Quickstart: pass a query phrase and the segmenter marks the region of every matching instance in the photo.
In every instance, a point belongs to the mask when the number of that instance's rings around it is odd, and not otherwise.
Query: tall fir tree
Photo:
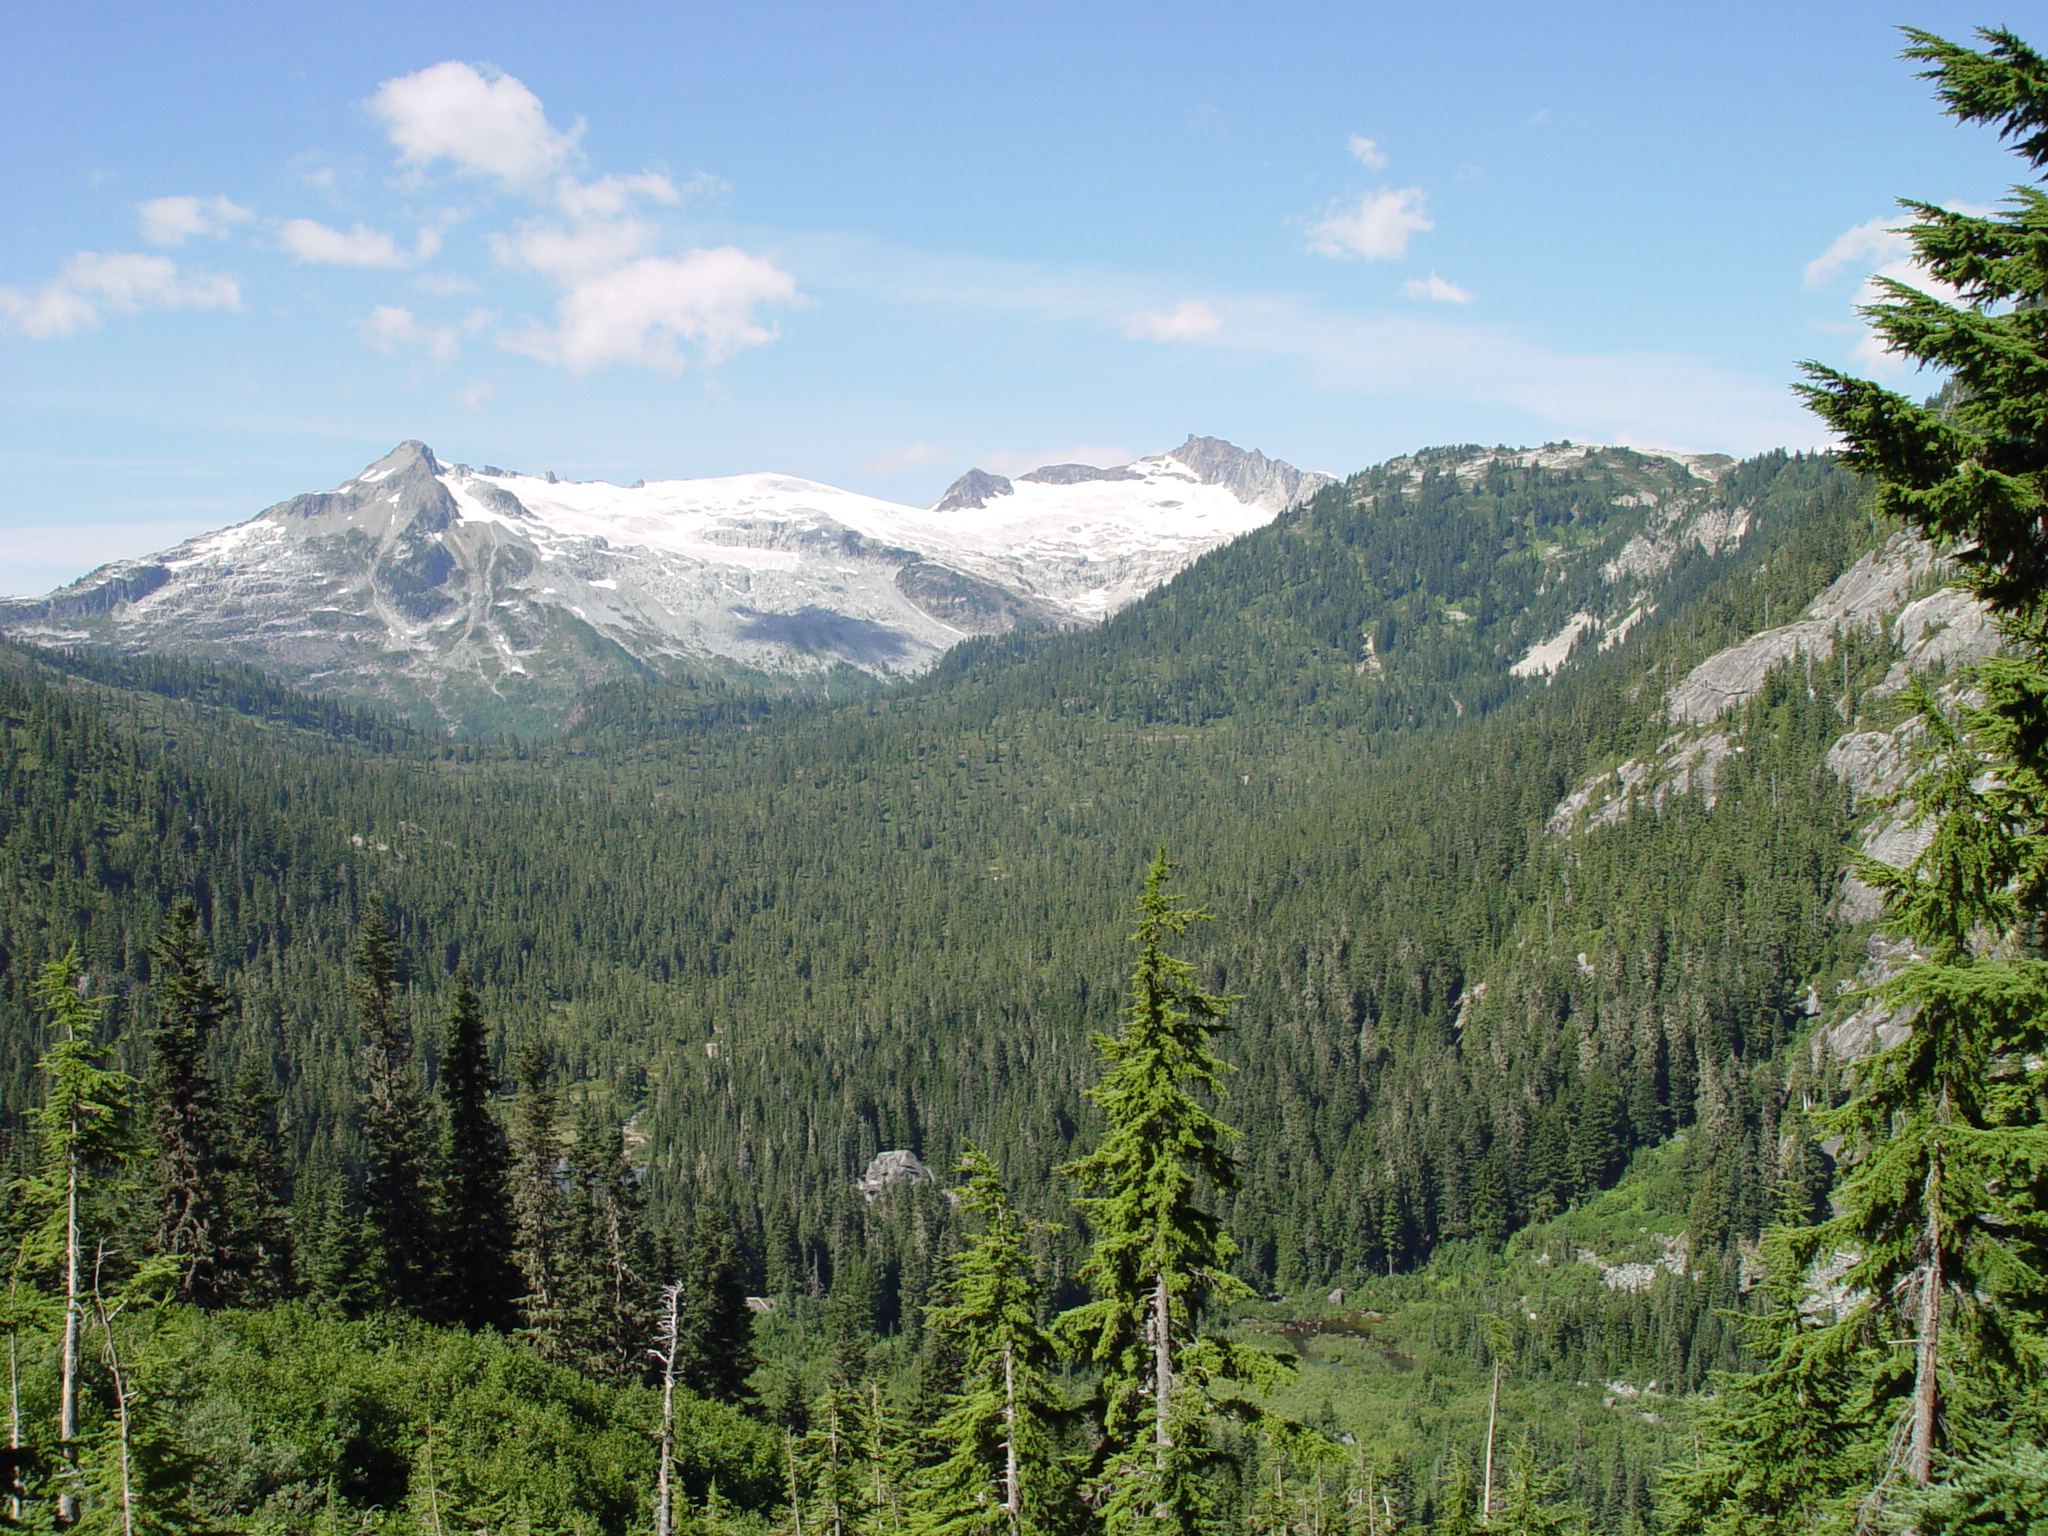
[[[644,1219],[644,1200],[638,1173],[628,1158],[622,1132],[594,1103],[584,1102],[567,1156],[568,1209],[566,1256],[569,1260],[564,1328],[571,1363],[597,1379],[621,1383],[642,1380],[647,1374],[646,1340],[651,1336],[654,1313],[654,1257]]]
[[[1106,1531],[1194,1532],[1206,1526],[1217,1507],[1210,1433],[1222,1383],[1274,1384],[1286,1371],[1278,1357],[1203,1333],[1202,1321],[1211,1308],[1254,1294],[1230,1269],[1238,1248],[1204,1199],[1237,1188],[1238,1167],[1229,1145],[1235,1133],[1201,1101],[1221,1095],[1229,1068],[1213,1047],[1232,999],[1199,989],[1192,964],[1167,953],[1164,944],[1210,916],[1167,888],[1174,869],[1161,849],[1146,872],[1133,939],[1138,947],[1118,1034],[1093,1037],[1106,1074],[1088,1093],[1104,1115],[1105,1129],[1099,1147],[1061,1170],[1079,1189],[1094,1241],[1080,1273],[1093,1298],[1059,1319],[1084,1361],[1101,1367],[1102,1440],[1096,1490]],[[1230,1410],[1252,1417],[1252,1405],[1239,1399]]]
[[[380,903],[373,903],[358,935],[351,980],[363,1037],[358,1125],[365,1153],[361,1186],[366,1245],[380,1274],[383,1304],[427,1316],[438,1309],[441,1270],[438,1260],[432,1172],[434,1142],[414,1059],[412,1031],[400,992],[400,957],[393,928]]]
[[[516,1326],[520,1279],[514,1256],[510,1144],[493,1108],[496,1086],[492,1075],[488,1034],[472,984],[466,974],[458,976],[439,1061],[438,1089],[443,1105],[443,1134],[440,1163],[440,1258],[446,1276],[442,1289],[441,1318],[471,1329],[489,1327],[509,1332]]]
[[[1058,1352],[1039,1318],[1041,1287],[1029,1247],[1030,1227],[1016,1214],[992,1158],[969,1144],[959,1165],[967,1180],[960,1209],[982,1222],[953,1260],[945,1301],[929,1310],[926,1327],[943,1338],[960,1359],[962,1382],[928,1433],[945,1458],[919,1474],[912,1503],[915,1530],[928,1536],[1008,1532],[1015,1536],[1043,1536],[1072,1527],[1076,1511],[1075,1478],[1060,1454],[1059,1433],[1065,1406],[1052,1379]]]
[[[1908,201],[1905,237],[1947,295],[1883,278],[1865,315],[1888,350],[1946,374],[1942,395],[1922,405],[1865,380],[1811,364],[1804,398],[1845,441],[1844,460],[1875,477],[1880,506],[1938,544],[1998,620],[2007,652],[1977,669],[1980,702],[1916,694],[1928,752],[1899,807],[1929,830],[1927,846],[1902,869],[1861,861],[1858,872],[1884,894],[1886,920],[1910,945],[1911,960],[1876,991],[1911,1031],[1855,1068],[1852,1098],[1818,1119],[1844,1149],[1833,1217],[1776,1234],[1780,1305],[1757,1331],[1772,1351],[1759,1373],[1731,1384],[1693,1463],[1668,1473],[1666,1527],[1679,1532],[1873,1525],[1898,1490],[1929,1485],[1950,1456],[2040,1431],[2033,1409],[2048,1354],[2048,965],[2039,956],[2048,896],[2048,459],[2040,450],[2048,393],[2048,199],[2038,186],[2019,186],[2005,212],[1976,214]],[[2048,167],[2048,62],[2008,31],[1982,31],[1978,51],[1909,28],[1907,57],[1923,63],[1952,116],[1995,125],[2039,177]],[[1840,1271],[1834,1317],[1817,1327],[1798,1291],[1821,1264]]]
[[[708,1198],[701,1200],[691,1222],[684,1253],[679,1300],[676,1374],[681,1385],[703,1397],[739,1404],[751,1398],[748,1381],[757,1364],[753,1343],[753,1314],[747,1304],[742,1257],[730,1214],[720,1200]]]
[[[218,1305],[228,1294],[220,1269],[223,1250],[231,1245],[223,1202],[218,1093],[207,1059],[210,1039],[223,1021],[228,998],[210,975],[209,954],[194,904],[182,899],[175,904],[150,949],[156,1010],[149,1032],[148,1097],[157,1146],[157,1191],[156,1250],[178,1263],[178,1294],[203,1306]]]
[[[292,1295],[295,1289],[291,1209],[292,1181],[280,1143],[279,1108],[273,1077],[266,1065],[250,1058],[240,1065],[220,1115],[221,1178],[220,1193],[225,1233],[215,1263],[221,1297],[227,1304],[248,1307],[268,1306]]]
[[[563,1188],[565,1179],[558,1096],[548,1055],[539,1044],[527,1044],[516,1056],[511,1185],[514,1260],[522,1288],[516,1302],[519,1330],[544,1358],[561,1364],[569,1361],[569,1205]]]
[[[87,1272],[89,1246],[97,1263],[112,1224],[104,1207],[142,1156],[135,1123],[135,1081],[105,1064],[112,1048],[96,1038],[103,1005],[87,996],[89,982],[73,948],[43,967],[34,985],[35,1002],[48,1018],[51,1038],[37,1067],[44,1081],[43,1103],[30,1114],[41,1147],[37,1169],[18,1189],[34,1222],[22,1255],[35,1267],[54,1271],[64,1306],[59,1356],[57,1517],[61,1525],[77,1520],[85,1482],[79,1458],[84,1329],[98,1277]]]

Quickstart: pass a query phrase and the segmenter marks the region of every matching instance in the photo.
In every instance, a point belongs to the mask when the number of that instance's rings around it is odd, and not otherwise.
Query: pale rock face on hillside
[[[768,474],[616,485],[442,463],[424,443],[407,442],[334,490],[291,498],[246,521],[147,558],[114,563],[43,598],[0,601],[0,625],[14,637],[45,644],[93,644],[249,661],[298,684],[471,726],[551,729],[585,688],[614,678],[676,675],[804,678],[844,665],[880,677],[914,675],[970,635],[1093,625],[1159,585],[1207,550],[1261,525],[1331,480],[1209,438],[1191,438],[1181,449],[1115,468],[1057,465],[1013,481],[972,471],[930,510],[905,506],[789,476]]]

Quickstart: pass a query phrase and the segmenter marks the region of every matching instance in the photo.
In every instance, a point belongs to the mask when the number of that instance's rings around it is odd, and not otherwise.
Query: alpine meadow
[[[621,486],[444,462],[413,438],[348,481],[0,608],[0,1222],[9,1250],[0,1529],[268,1536],[1537,1536],[2044,1536],[2048,1518],[2048,57],[2003,29],[1960,42],[1908,29],[1904,52],[1949,118],[2017,155],[2023,179],[1996,208],[1907,200],[1861,305],[1877,367],[1784,369],[1830,449],[1732,455],[1575,442],[1421,448],[1336,479],[1210,437],[1128,462],[969,470],[930,509],[765,473]],[[631,177],[552,194],[618,212]],[[404,269],[438,250],[373,245],[356,265]],[[514,77],[476,73],[477,101],[505,105]]]

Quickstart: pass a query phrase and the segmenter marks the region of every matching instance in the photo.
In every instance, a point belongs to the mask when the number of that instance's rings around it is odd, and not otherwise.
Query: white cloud
[[[557,308],[558,324],[552,329],[536,329],[506,339],[506,346],[578,372],[613,363],[639,365],[671,374],[686,364],[678,342],[693,343],[705,363],[715,363],[742,349],[772,340],[776,332],[757,318],[762,305],[799,302],[795,279],[769,260],[731,247],[691,250],[676,258],[645,256],[609,269],[570,277]]]
[[[245,222],[253,217],[252,211],[221,196],[206,198],[176,194],[136,204],[138,225],[143,238],[154,244],[176,246],[195,236],[221,238],[230,233],[234,225]]]
[[[642,197],[669,204],[680,202],[682,194],[668,177],[658,173],[644,172],[636,175],[608,175],[587,184],[565,176],[556,185],[556,202],[564,212],[575,219],[613,218],[625,212],[635,198]],[[699,178],[691,183],[691,190],[698,190],[714,178]]]
[[[864,474],[889,475],[911,468],[946,462],[951,456],[946,449],[932,444],[916,443],[883,450],[862,461],[859,467]]]
[[[573,155],[582,124],[565,133],[550,126],[540,100],[518,79],[454,60],[384,82],[369,103],[370,110],[384,125],[391,142],[399,149],[401,163],[424,167],[444,158],[466,171],[491,176],[513,186],[532,186],[558,171]]]
[[[1888,226],[1888,219],[1880,216],[1845,230],[1804,269],[1804,286],[1810,290],[1820,289],[1848,273],[1861,274],[1852,304],[1858,310],[1883,301],[1888,296],[1878,280],[1886,278],[1948,302],[1959,302],[1957,290],[1935,278],[1914,254],[1910,238]],[[1848,329],[1859,336],[1849,354],[1853,366],[1893,374],[1904,374],[1913,367],[1909,360],[1891,352],[1860,317]]]
[[[364,328],[366,338],[381,351],[392,354],[402,348],[417,347],[423,350],[436,362],[445,365],[453,362],[461,353],[458,332],[454,326],[434,326],[422,324],[410,310],[401,306],[375,306]]]
[[[289,221],[279,229],[279,240],[284,249],[301,262],[354,266],[401,267],[427,260],[439,250],[440,236],[430,228],[419,231],[414,251],[408,253],[400,249],[389,234],[358,224],[346,233],[303,217]]]
[[[1666,352],[1577,350],[1504,323],[1481,323],[1454,309],[1345,310],[1320,307],[1288,295],[1212,292],[1206,299],[1224,324],[1186,344],[1292,365],[1307,386],[1370,399],[1437,400],[1458,408],[1504,407],[1527,414],[1531,434],[1587,440],[1695,441],[1737,453],[1825,444],[1827,432],[1795,402],[1779,376],[1753,374],[1694,356]],[[797,247],[795,261],[808,289],[921,308],[1012,315],[1121,333],[1134,313],[1172,308],[1179,282],[1145,274],[930,254],[842,236],[815,236]],[[1075,460],[1112,465],[1118,458],[1075,453]],[[1050,459],[1010,460],[1021,472]],[[1010,470],[993,459],[975,458],[984,468]]]
[[[441,296],[457,296],[479,294],[483,291],[475,281],[454,275],[430,272],[421,274],[411,280],[413,285],[423,291]]]
[[[1819,289],[1847,271],[1866,270],[1909,257],[1912,247],[1907,237],[1893,229],[1890,217],[1879,217],[1854,226],[1840,234],[1822,254],[1809,262],[1804,273],[1804,286],[1811,291]]]
[[[619,218],[583,224],[569,231],[550,223],[528,223],[511,236],[493,235],[492,243],[500,260],[510,264],[522,264],[556,279],[566,286],[602,274],[648,253],[657,234],[653,224],[638,218]]]
[[[1383,169],[1388,163],[1388,157],[1375,140],[1353,133],[1347,141],[1348,152],[1369,169]]]
[[[1474,302],[1475,295],[1458,285],[1442,278],[1433,270],[1425,279],[1409,279],[1404,284],[1404,290],[1409,298],[1422,301],[1464,304]]]
[[[458,403],[473,411],[480,410],[493,396],[495,392],[493,387],[487,380],[474,380],[458,391],[455,397]]]
[[[237,280],[221,273],[182,277],[170,258],[140,254],[82,252],[68,260],[60,275],[32,295],[11,287],[0,287],[0,315],[19,333],[36,339],[64,336],[97,326],[104,310],[133,312],[146,308],[240,308]]]
[[[1392,259],[1405,255],[1410,235],[1435,228],[1420,209],[1425,193],[1419,188],[1383,189],[1363,195],[1354,207],[1339,208],[1309,229],[1311,253],[1341,258]]]
[[[1213,334],[1221,328],[1223,321],[1210,304],[1187,299],[1169,308],[1136,313],[1127,318],[1123,334],[1134,339],[1171,340],[1187,340]]]

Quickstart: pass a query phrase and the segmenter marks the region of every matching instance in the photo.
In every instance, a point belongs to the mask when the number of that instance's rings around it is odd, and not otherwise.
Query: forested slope
[[[1497,1236],[1610,1180],[1631,1151],[1713,1107],[1719,1233],[1753,1225],[1767,1198],[1774,1095],[1751,1085],[1798,1020],[1808,978],[1838,958],[1825,916],[1850,805],[1819,759],[1839,725],[1836,702],[1787,685],[1751,706],[1757,750],[1730,769],[1711,812],[1696,796],[1563,851],[1542,824],[1577,778],[1660,737],[1663,688],[1702,656],[1802,603],[1875,537],[1856,481],[1824,460],[1771,457],[1735,468],[1711,494],[1749,517],[1738,548],[1679,551],[1627,642],[1577,662],[1551,684],[1510,679],[1506,665],[1582,605],[1629,526],[1611,519],[1621,497],[1672,486],[1669,466],[1617,452],[1571,469],[1452,473],[1421,457],[1366,474],[1205,560],[1095,633],[967,646],[915,689],[827,708],[703,710],[687,692],[612,690],[563,742],[516,748],[430,742],[285,697],[240,674],[8,652],[4,943],[14,1031],[26,969],[76,933],[94,969],[136,984],[164,900],[195,894],[241,1001],[227,1052],[268,1060],[300,1146],[348,1152],[352,1032],[339,959],[368,892],[394,903],[423,1018],[456,967],[472,968],[509,1039],[547,1039],[576,1083],[648,1133],[658,1201],[726,1192],[748,1213],[761,1284],[820,1281],[868,1223],[851,1181],[877,1149],[907,1145],[944,1167],[964,1135],[996,1150],[1031,1203],[1058,1203],[1048,1171],[1089,1138],[1087,1033],[1109,1014],[1132,872],[1163,840],[1219,916],[1204,963],[1243,1001],[1232,1098],[1250,1173],[1233,1218],[1257,1272],[1291,1284],[1413,1264],[1447,1235]]]

